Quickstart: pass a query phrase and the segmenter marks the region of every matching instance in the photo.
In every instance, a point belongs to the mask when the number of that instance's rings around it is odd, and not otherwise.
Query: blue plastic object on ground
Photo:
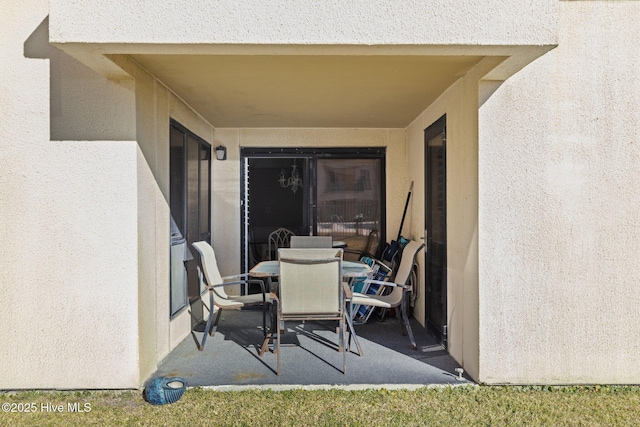
[[[162,377],[158,377],[151,380],[145,388],[145,397],[148,402],[154,405],[162,405],[168,403],[173,403],[180,399],[186,389],[187,383],[184,379],[177,377],[170,378]]]

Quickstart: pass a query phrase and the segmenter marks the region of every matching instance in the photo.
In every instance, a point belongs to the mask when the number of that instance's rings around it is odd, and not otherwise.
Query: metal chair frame
[[[398,268],[392,281],[384,281],[368,279],[363,282],[366,284],[377,284],[381,286],[393,288],[389,294],[381,295],[370,295],[358,293],[353,293],[352,303],[356,304],[387,308],[393,308],[400,307],[400,312],[398,318],[401,328],[404,326],[408,334],[413,348],[417,350],[417,346],[410,325],[407,312],[407,293],[412,291],[411,277],[416,256],[424,247],[424,243],[419,243],[414,241],[410,241],[403,249]]]
[[[262,304],[263,330],[264,340],[269,341],[266,327],[267,305],[271,300],[265,290],[264,283],[257,279],[247,279],[248,274],[243,274],[224,277],[220,276],[213,248],[205,241],[193,242],[193,246],[200,255],[200,260],[198,268],[198,274],[200,282],[205,287],[209,294],[209,312],[202,340],[198,347],[199,351],[203,351],[207,337],[215,334],[223,309],[240,309],[249,305]],[[224,290],[226,286],[257,284],[261,287],[261,299],[259,294],[239,296],[228,296]],[[214,321],[214,306],[217,308]]]
[[[338,333],[338,350],[343,353],[343,373],[346,373],[346,361],[345,336],[347,329],[353,336],[354,332],[353,326],[346,307],[346,302],[351,299],[351,292],[349,287],[342,279],[342,250],[339,256],[328,258],[289,258],[285,255],[280,254],[279,260],[280,266],[280,279],[279,296],[272,293],[271,297],[277,306],[277,334],[274,352],[277,352],[277,374],[280,375],[281,328],[285,321],[294,320],[310,321],[319,320],[335,320],[339,322]],[[306,266],[331,266],[332,275],[325,281],[314,274],[307,276],[314,280],[315,289],[323,294],[318,296],[329,298],[325,306],[313,304],[316,302],[305,305],[295,300],[295,286],[307,286],[307,283],[301,283],[291,282],[287,275],[287,268],[282,268],[284,264]],[[337,300],[329,294],[335,291],[337,295]],[[359,344],[355,336],[360,356],[362,354]],[[262,354],[266,351],[268,342],[264,344]],[[333,279],[337,283],[332,283]]]

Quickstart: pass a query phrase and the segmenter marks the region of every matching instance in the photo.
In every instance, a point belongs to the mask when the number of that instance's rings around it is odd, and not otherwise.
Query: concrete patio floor
[[[282,339],[296,345],[281,347],[281,376],[276,375],[277,354],[268,351],[261,358],[258,353],[262,338],[261,321],[261,310],[247,309],[240,311],[224,311],[216,334],[208,338],[204,350],[198,351],[196,340],[201,340],[203,332],[194,332],[176,347],[161,363],[153,376],[182,377],[187,381],[189,387],[197,386],[225,390],[252,388],[271,388],[275,389],[340,387],[353,389],[360,388],[413,388],[430,385],[456,385],[471,383],[468,377],[461,381],[454,369],[459,366],[426,330],[416,321],[412,319],[412,328],[419,349],[412,350],[408,337],[402,335],[398,320],[394,318],[387,318],[381,322],[374,319],[365,324],[355,326],[362,347],[363,357],[358,356],[353,342],[346,359],[346,374],[342,373],[342,354],[337,351],[336,322],[286,322],[287,332]]]

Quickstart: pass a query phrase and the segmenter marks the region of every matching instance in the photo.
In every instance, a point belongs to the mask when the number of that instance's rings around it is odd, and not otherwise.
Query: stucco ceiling
[[[133,59],[162,81],[216,127],[362,127],[385,128],[405,127],[450,86],[482,58],[477,56],[421,56],[259,55],[132,55]]]

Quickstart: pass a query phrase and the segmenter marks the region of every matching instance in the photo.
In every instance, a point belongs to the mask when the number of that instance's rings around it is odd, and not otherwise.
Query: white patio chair
[[[354,292],[351,300],[352,304],[378,307],[390,309],[391,308],[400,308],[397,318],[398,317],[401,327],[403,322],[409,337],[413,348],[418,349],[412,332],[407,313],[407,293],[412,292],[410,278],[415,258],[420,250],[424,248],[424,244],[413,241],[409,241],[402,251],[400,263],[393,282],[367,279],[364,284],[375,284],[394,288],[388,295],[377,295],[365,294]]]
[[[338,350],[343,352],[343,373],[346,373],[345,332],[349,321],[346,315],[347,311],[345,302],[350,296],[350,291],[348,285],[342,281],[342,250],[330,249],[280,249],[279,254],[279,295],[272,294],[272,299],[276,300],[278,325],[283,325],[285,321],[294,320],[310,321],[319,320],[335,320],[339,321],[338,334]],[[280,375],[280,354],[281,328],[278,327],[276,346],[277,360],[277,374]]]
[[[217,264],[214,251],[210,244],[205,241],[193,242],[193,246],[200,255],[200,264],[198,267],[198,273],[200,281],[209,292],[209,315],[206,324],[202,340],[198,348],[202,351],[206,342],[207,335],[213,336],[216,332],[218,323],[223,309],[235,309],[237,310],[249,305],[263,304],[263,330],[264,338],[268,343],[268,336],[266,328],[266,310],[267,304],[271,303],[270,294],[265,292],[264,284],[261,280],[245,279],[249,276],[245,274],[225,277],[221,277]],[[225,287],[237,285],[245,285],[249,283],[254,283],[260,285],[262,292],[243,296],[230,296],[225,291]],[[215,319],[212,326],[212,321],[214,314],[214,307],[217,307]],[[262,349],[265,346],[263,342]],[[236,280],[228,281],[232,279]]]

